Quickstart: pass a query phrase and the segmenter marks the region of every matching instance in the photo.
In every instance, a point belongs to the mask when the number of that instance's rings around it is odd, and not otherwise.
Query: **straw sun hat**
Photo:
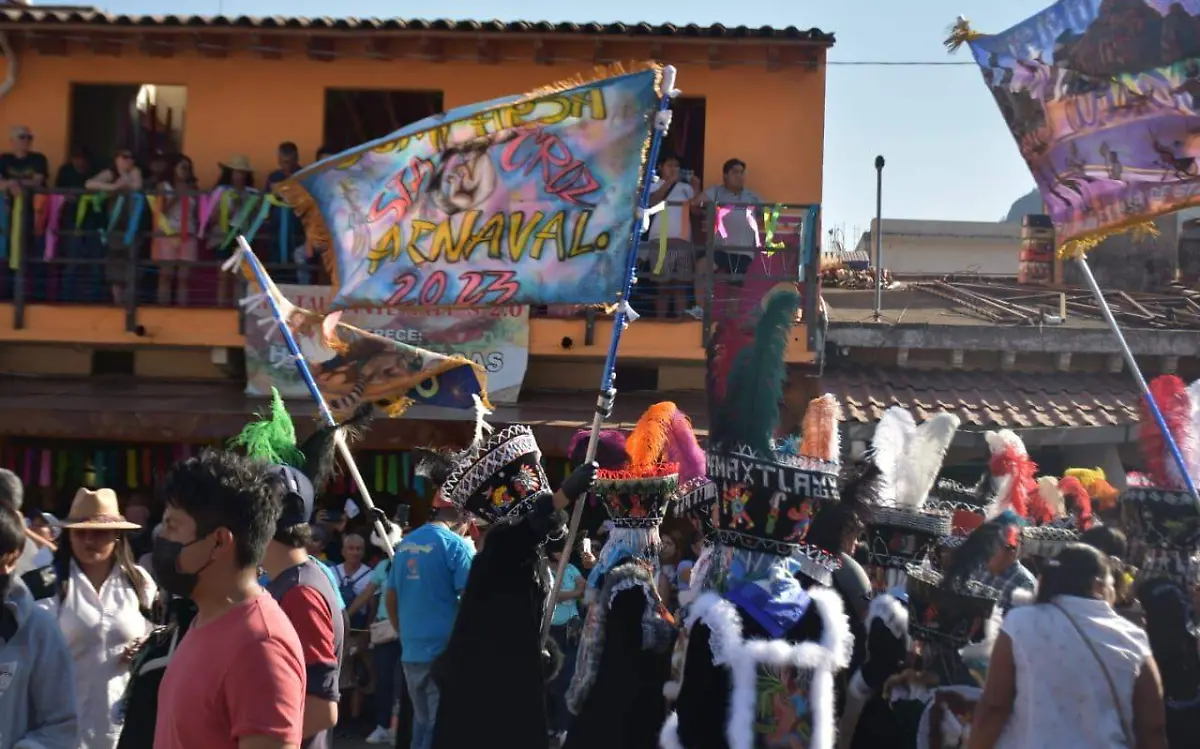
[[[240,171],[250,173],[254,172],[249,157],[243,154],[235,154],[226,160],[219,162],[219,166],[235,171]]]
[[[91,490],[82,487],[77,492],[71,504],[68,517],[61,523],[62,528],[81,530],[85,529],[119,531],[140,529],[140,525],[128,521],[120,513],[117,495],[113,490],[106,488]]]

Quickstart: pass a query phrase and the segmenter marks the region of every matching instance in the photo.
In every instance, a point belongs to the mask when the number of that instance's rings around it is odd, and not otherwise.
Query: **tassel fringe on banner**
[[[984,35],[971,29],[969,20],[963,16],[959,16],[955,23],[951,28],[948,38],[943,42],[949,52],[956,52],[961,46],[977,39]]]
[[[1084,256],[1108,238],[1129,233],[1135,241],[1156,238],[1160,235],[1159,229],[1154,222],[1154,218],[1178,211],[1177,207],[1151,216],[1140,215],[1114,227],[1107,228],[1104,232],[1094,235],[1069,240],[1061,245],[1057,251],[1057,256],[1062,259],[1072,259]]]
[[[322,261],[331,279],[332,286],[336,291],[340,286],[333,243],[324,218],[311,194],[296,179],[292,178],[274,185],[273,189],[276,195],[294,211],[302,223],[306,236],[313,246],[320,246]],[[517,100],[475,113],[472,118],[479,117],[489,112],[553,95],[608,78],[650,70],[655,71],[655,87],[660,96],[664,95],[663,66],[651,60],[598,66],[590,78],[580,74],[536,89]],[[644,174],[651,139],[647,138],[642,148],[641,167]],[[329,167],[337,166],[340,161],[330,158]],[[438,124],[437,129],[444,129],[454,122]],[[672,97],[680,93],[672,88]],[[412,138],[418,138],[420,134],[412,134]]]

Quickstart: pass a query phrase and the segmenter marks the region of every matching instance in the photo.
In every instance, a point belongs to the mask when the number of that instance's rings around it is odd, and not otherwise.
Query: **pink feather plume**
[[[677,409],[668,427],[666,450],[666,462],[679,464],[679,480],[681,484],[706,474],[706,456],[697,439],[690,418],[683,412]]]
[[[1164,375],[1156,378],[1149,383],[1149,389],[1183,457],[1185,465],[1194,465],[1198,450],[1196,435],[1192,424],[1191,401],[1186,385],[1181,379],[1173,375]],[[1149,472],[1160,485],[1175,488],[1183,488],[1186,484],[1167,446],[1167,441],[1143,398],[1139,403],[1139,437]]]

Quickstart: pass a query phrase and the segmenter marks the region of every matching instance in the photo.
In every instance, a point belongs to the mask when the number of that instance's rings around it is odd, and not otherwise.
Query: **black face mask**
[[[181,553],[186,548],[203,539],[198,539],[186,544],[168,540],[160,537],[154,541],[152,552],[152,565],[154,574],[160,587],[173,595],[189,599],[198,581],[198,577],[211,563],[211,559],[194,572],[188,573],[181,571],[178,566]]]

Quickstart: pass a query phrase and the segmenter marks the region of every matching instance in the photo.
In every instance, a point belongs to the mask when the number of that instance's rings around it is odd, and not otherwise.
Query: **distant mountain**
[[[1012,205],[1002,223],[1021,223],[1025,215],[1034,214],[1040,214],[1044,212],[1042,198],[1038,189],[1034,188],[1031,192],[1016,200]]]

